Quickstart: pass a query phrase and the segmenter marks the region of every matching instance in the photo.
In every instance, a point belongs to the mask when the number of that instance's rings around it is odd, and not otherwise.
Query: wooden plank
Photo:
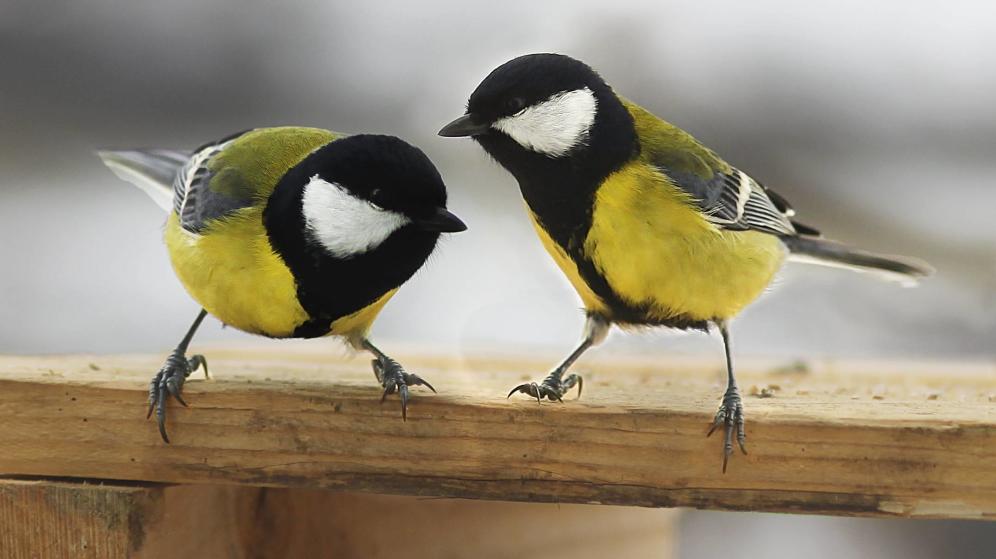
[[[486,558],[531,557],[546,559],[600,559],[611,556],[668,558],[674,555],[677,511],[643,508],[478,501],[457,499],[435,499],[295,489],[264,489],[254,522],[257,534],[250,557],[325,557],[370,559],[464,557]]]
[[[402,362],[432,381],[441,394],[416,393],[407,423],[401,422],[396,399],[381,405],[366,358],[346,359],[327,342],[219,349],[208,352],[215,380],[187,383],[188,408],[171,407],[172,446],[159,441],[153,421],[144,421],[146,383],[163,356],[0,357],[0,473],[173,482],[349,489],[385,493],[494,499],[886,516],[996,518],[996,372],[994,364],[782,363],[740,360],[740,376],[746,399],[750,456],[734,456],[728,475],[720,475],[720,441],[703,437],[722,390],[722,363],[668,359],[587,361],[584,399],[559,405],[504,398],[511,384],[540,376],[545,362],[501,358],[448,359],[413,355]]]
[[[251,517],[255,509],[250,505],[258,500],[259,488],[231,486],[190,486],[126,485],[119,483],[83,483],[43,480],[29,481],[0,479],[0,556],[12,559],[71,557],[75,559],[105,559],[129,557],[233,557],[231,549],[245,549],[253,540]]]
[[[95,486],[71,489],[64,484],[46,484],[0,481],[0,549],[5,557],[16,559],[64,556],[87,558],[103,558],[122,557],[134,549],[133,542],[140,538],[140,530],[135,530],[137,515],[132,515],[143,492],[127,487],[110,487],[99,489]]]
[[[676,514],[672,511],[634,508],[492,502],[374,495],[317,490],[204,485],[139,485],[72,483],[47,480],[25,481],[0,479],[0,556],[12,559],[63,557],[86,559],[186,557],[264,558],[323,557],[375,559],[393,557],[430,558],[450,556],[498,557],[599,558],[613,553],[625,556],[672,557]]]

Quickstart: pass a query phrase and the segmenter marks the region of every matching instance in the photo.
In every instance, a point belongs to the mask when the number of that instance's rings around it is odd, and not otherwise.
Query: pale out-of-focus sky
[[[539,51],[567,52],[594,65],[622,93],[691,131],[731,161],[791,199],[802,217],[835,237],[881,251],[914,254],[931,260],[940,273],[919,289],[909,290],[841,271],[789,266],[778,285],[735,324],[737,347],[744,353],[951,357],[992,355],[996,329],[996,199],[996,113],[991,106],[996,90],[996,8],[987,3],[805,3],[765,0],[749,3],[505,2],[469,6],[462,2],[360,3],[169,2],[125,3],[106,1],[7,3],[0,5],[0,107],[0,223],[5,241],[0,245],[0,315],[11,318],[0,322],[0,351],[156,351],[171,345],[197,310],[171,274],[161,241],[162,214],[138,190],[115,179],[91,153],[98,146],[192,146],[246,127],[292,123],[398,135],[422,147],[434,159],[451,188],[452,206],[471,226],[469,232],[447,239],[429,265],[389,305],[374,331],[381,338],[413,341],[447,350],[514,345],[560,349],[576,340],[581,320],[576,298],[534,239],[514,182],[469,141],[438,138],[435,130],[462,111],[469,93],[491,68],[518,54]],[[716,342],[700,336],[616,336],[602,351],[714,352]],[[242,338],[211,323],[198,339]]]
[[[996,354],[996,116],[996,4],[988,2],[795,2],[788,0],[672,2],[320,2],[203,1],[134,2],[84,1],[0,2],[0,317],[0,352],[150,352],[172,348],[198,310],[171,273],[161,238],[164,214],[137,189],[118,180],[91,154],[96,147],[191,147],[246,127],[287,124],[322,126],[345,132],[393,133],[419,146],[436,162],[451,191],[451,208],[469,223],[470,231],[447,239],[425,268],[389,304],[373,332],[385,344],[411,342],[453,353],[486,347],[565,351],[580,334],[578,300],[535,240],[514,181],[469,141],[438,138],[434,132],[462,111],[468,94],[493,67],[516,55],[544,50],[566,53],[591,63],[619,92],[693,133],[729,160],[790,199],[803,219],[841,240],[881,251],[916,255],[930,260],[940,272],[918,289],[904,289],[844,271],[789,266],[776,286],[733,325],[738,354],[863,356],[986,359]],[[599,351],[606,355],[640,352],[718,354],[718,342],[703,335],[616,335]],[[197,342],[249,338],[211,322],[201,331]],[[733,522],[706,514],[707,522]]]

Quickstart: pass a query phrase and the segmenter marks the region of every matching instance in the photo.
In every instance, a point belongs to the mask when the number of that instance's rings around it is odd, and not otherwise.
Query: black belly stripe
[[[543,186],[529,184],[525,185],[520,184],[523,195],[540,225],[574,262],[582,279],[610,310],[611,316],[605,317],[616,323],[632,325],[663,326],[679,329],[708,330],[708,321],[698,320],[682,314],[675,314],[666,318],[660,318],[652,316],[648,305],[634,305],[622,299],[592,261],[584,252],[583,247],[591,227],[595,188],[588,189],[568,187],[571,192],[591,192],[568,201],[563,200],[553,203],[542,196]]]

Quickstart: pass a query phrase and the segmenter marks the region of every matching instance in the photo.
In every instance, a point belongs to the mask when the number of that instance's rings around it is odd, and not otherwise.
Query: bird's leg
[[[562,398],[573,386],[578,385],[578,398],[580,398],[583,386],[583,378],[576,374],[564,375],[577,359],[588,349],[602,342],[606,337],[611,325],[607,319],[594,313],[589,313],[586,321],[583,339],[576,349],[544,379],[540,383],[532,382],[518,385],[509,392],[508,398],[517,392],[521,392],[535,398],[539,403],[544,396],[551,401],[556,400],[562,402]]]
[[[733,372],[728,327],[725,322],[718,322],[717,326],[721,333],[724,344],[728,376],[728,384],[718,411],[708,431],[707,436],[711,435],[719,426],[725,426],[723,472],[726,473],[728,461],[734,452],[733,445],[733,437],[735,432],[738,445],[743,454],[747,454],[745,443],[745,424],[742,401]]]
[[[207,314],[206,310],[202,309],[184,337],[149,384],[149,406],[147,414],[147,420],[155,410],[159,431],[164,442],[170,443],[165,427],[166,417],[166,402],[172,396],[186,408],[187,404],[181,395],[183,385],[187,377],[199,368],[203,368],[206,378],[209,378],[207,362],[203,355],[194,355],[187,359],[186,351],[193,336]]]
[[[372,362],[373,370],[377,379],[384,389],[381,399],[382,403],[387,396],[397,391],[401,401],[402,418],[406,421],[407,417],[407,405],[409,398],[409,386],[424,385],[434,393],[436,392],[432,385],[417,375],[406,372],[399,363],[382,352],[367,339],[363,339],[360,343],[360,347],[372,353],[375,358]]]

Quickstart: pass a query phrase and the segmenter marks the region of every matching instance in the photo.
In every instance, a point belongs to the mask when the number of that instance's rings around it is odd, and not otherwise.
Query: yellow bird
[[[628,327],[657,326],[708,331],[710,324],[719,328],[726,350],[728,386],[709,432],[725,425],[723,471],[733,450],[733,436],[746,454],[743,407],[730,356],[729,321],[765,291],[787,257],[885,274],[908,280],[929,274],[930,266],[912,259],[867,253],[821,238],[818,231],[793,220],[794,212],[783,198],[728,163],[684,131],[619,96],[595,71],[580,61],[558,54],[534,54],[513,59],[491,72],[470,96],[466,113],[441,129],[440,136],[470,136],[517,179],[540,240],[582,298],[588,316],[582,343],[540,383],[524,383],[511,391],[557,401],[576,384],[580,395],[582,378],[566,371],[584,351],[604,340],[612,324]]]
[[[421,267],[435,247],[440,233],[462,231],[467,227],[446,209],[447,192],[439,173],[423,152],[395,137],[375,135],[348,136],[316,128],[282,127],[247,130],[188,152],[162,149],[103,151],[98,154],[117,175],[143,189],[169,213],[165,237],[174,270],[187,291],[203,308],[185,336],[149,385],[149,416],[155,410],[162,439],[169,442],[165,427],[166,403],[170,395],[186,406],[180,392],[186,378],[201,366],[208,370],[203,355],[186,356],[191,339],[207,313],[241,331],[277,338],[311,338],[330,335],[342,337],[354,347],[372,352],[374,372],[386,395],[399,391],[403,418],[407,418],[408,386],[423,385],[435,391],[424,379],[409,373],[370,342],[367,335],[378,313],[401,285]]]

